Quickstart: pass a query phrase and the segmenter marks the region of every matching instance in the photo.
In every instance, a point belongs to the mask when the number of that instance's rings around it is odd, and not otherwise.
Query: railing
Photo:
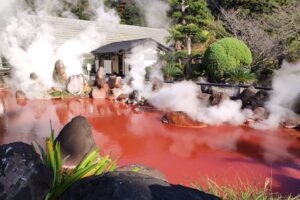
[[[233,94],[229,95],[234,98],[238,96],[241,92],[241,88],[247,88],[253,85],[245,85],[237,84],[239,85],[233,84],[215,83],[211,83],[195,82],[197,85],[201,86],[202,91],[205,90],[211,87],[228,88],[234,89],[233,90]],[[266,87],[256,86],[252,86],[259,90],[270,91],[272,90],[272,88]],[[174,81],[165,81],[165,83],[177,83]],[[208,88],[204,88],[207,87],[209,87]]]

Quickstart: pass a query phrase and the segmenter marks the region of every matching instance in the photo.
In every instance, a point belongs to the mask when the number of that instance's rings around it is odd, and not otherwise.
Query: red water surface
[[[130,106],[119,103],[115,103],[103,100],[83,99],[18,101],[7,92],[0,92],[0,98],[5,108],[5,112],[0,118],[0,144],[18,141],[31,142],[35,141],[40,142],[50,134],[50,119],[57,133],[74,116],[81,115],[86,116],[93,128],[93,132],[97,145],[103,149],[104,153],[110,153],[114,158],[118,158],[119,165],[139,163],[155,168],[164,173],[170,182],[178,184],[190,185],[190,182],[201,182],[202,177],[209,177],[220,183],[238,184],[239,179],[252,185],[262,185],[266,178],[271,178],[273,190],[284,194],[300,194],[300,141],[296,136],[300,134],[293,130],[282,129],[265,131],[259,131],[244,127],[223,126],[202,128],[200,129],[173,127],[160,123],[162,113],[156,112],[138,112]]]

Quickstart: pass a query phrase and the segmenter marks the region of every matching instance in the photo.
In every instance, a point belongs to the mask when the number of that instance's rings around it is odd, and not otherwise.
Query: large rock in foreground
[[[179,185],[172,185],[164,181],[145,175],[139,173],[131,172],[112,172],[99,176],[86,178],[79,181],[72,186],[61,196],[60,200],[126,200],[124,199],[131,200],[216,200],[220,198],[218,198],[195,189],[189,188]]]
[[[55,141],[55,142],[59,142],[61,147],[62,158],[68,157],[67,161],[66,159],[66,164],[73,165],[75,165],[80,162],[83,157],[90,151],[96,147],[92,132],[92,130],[91,126],[85,117],[81,116],[77,116],[72,119],[69,123],[65,125],[59,134]]]
[[[0,165],[0,199],[14,199],[39,200],[43,199],[49,191],[50,186],[51,182],[51,171],[43,165],[39,155],[34,151],[33,147],[24,143],[18,142],[0,146],[0,158],[1,156]]]

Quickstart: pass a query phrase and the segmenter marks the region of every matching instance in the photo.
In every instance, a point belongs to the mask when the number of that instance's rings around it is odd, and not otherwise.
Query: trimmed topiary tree
[[[206,51],[204,55],[203,62],[203,66],[208,77],[209,81],[217,82],[221,81],[228,80],[230,71],[232,71],[237,68],[244,67],[250,69],[251,64],[253,60],[252,55],[250,50],[244,42],[235,38],[224,38],[210,45]]]

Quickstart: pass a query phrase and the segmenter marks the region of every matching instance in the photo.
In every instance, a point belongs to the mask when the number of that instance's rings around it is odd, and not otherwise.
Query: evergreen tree
[[[190,57],[192,53],[192,42],[203,42],[207,40],[208,32],[207,27],[210,22],[214,20],[213,16],[208,8],[205,0],[170,0],[170,5],[171,9],[169,14],[173,21],[173,25],[169,31],[171,35],[169,39],[172,39],[181,43],[185,46],[189,60],[188,65],[186,69],[186,75],[189,77],[191,74],[191,68]]]
[[[213,10],[214,9],[218,9],[218,7],[222,7],[226,9],[234,8],[235,9],[240,9],[244,11],[244,13],[249,14],[268,14],[270,13],[279,6],[285,5],[291,1],[292,0],[209,0],[210,4]]]

